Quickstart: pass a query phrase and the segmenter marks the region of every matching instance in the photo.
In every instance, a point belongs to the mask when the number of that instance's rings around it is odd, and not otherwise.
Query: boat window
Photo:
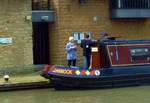
[[[130,52],[131,56],[135,56],[148,55],[149,53],[149,52],[148,48],[137,48],[135,49],[130,49]]]
[[[142,60],[147,59],[148,56],[149,58],[149,49],[147,48],[132,48],[131,50],[130,48],[130,53],[132,60],[140,60],[138,59]]]

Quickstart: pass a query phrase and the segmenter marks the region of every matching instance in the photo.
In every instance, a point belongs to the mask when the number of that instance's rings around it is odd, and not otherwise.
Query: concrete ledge
[[[48,82],[33,82],[31,83],[25,83],[11,84],[6,84],[0,85],[0,91],[6,91],[19,90],[23,90],[32,89],[36,89],[41,88],[39,89],[46,88],[50,88],[53,86]]]

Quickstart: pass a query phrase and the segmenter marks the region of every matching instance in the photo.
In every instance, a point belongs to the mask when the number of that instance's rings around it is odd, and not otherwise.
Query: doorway
[[[34,22],[32,23],[33,29],[33,63],[36,64],[48,64],[50,63],[49,56],[49,31],[48,27],[49,23],[45,22]]]

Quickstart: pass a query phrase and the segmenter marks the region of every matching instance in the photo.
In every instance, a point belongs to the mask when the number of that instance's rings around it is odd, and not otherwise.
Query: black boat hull
[[[119,76],[114,76],[98,78],[67,78],[69,77],[65,78],[66,77],[53,76],[49,77],[51,82],[56,90],[73,89],[87,89],[104,88],[108,88],[119,87],[134,86],[145,85],[149,85],[150,83],[150,74],[137,74],[139,75],[135,75]]]

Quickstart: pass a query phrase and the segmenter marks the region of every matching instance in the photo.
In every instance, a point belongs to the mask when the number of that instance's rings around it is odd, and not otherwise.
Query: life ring
[[[100,76],[100,71],[99,70],[95,70],[95,74],[96,76]]]

